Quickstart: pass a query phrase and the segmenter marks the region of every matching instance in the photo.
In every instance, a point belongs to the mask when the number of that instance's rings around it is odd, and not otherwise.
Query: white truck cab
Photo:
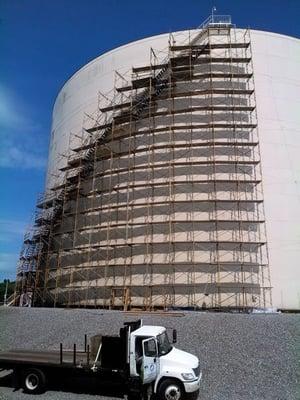
[[[191,394],[198,395],[202,374],[200,370],[199,360],[196,356],[178,349],[171,345],[167,333],[166,328],[161,326],[149,326],[145,325],[134,330],[128,335],[130,342],[128,347],[129,351],[129,357],[130,375],[140,377],[144,385],[152,383],[153,391],[160,400],[179,400],[183,398],[185,394]],[[173,331],[173,343],[176,342],[176,331]]]

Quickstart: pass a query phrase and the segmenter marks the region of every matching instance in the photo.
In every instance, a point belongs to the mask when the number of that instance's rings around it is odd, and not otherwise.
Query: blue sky
[[[88,61],[108,50],[131,41],[151,35],[198,26],[209,14],[214,5],[217,9],[217,14],[230,14],[235,24],[240,27],[248,27],[300,37],[300,0],[188,0],[184,1],[174,0],[50,0],[0,0],[0,179],[1,183],[0,210],[0,281],[4,278],[14,279],[16,264],[25,228],[32,222],[36,197],[43,189],[45,175],[52,107],[57,93],[65,81],[78,69]]]

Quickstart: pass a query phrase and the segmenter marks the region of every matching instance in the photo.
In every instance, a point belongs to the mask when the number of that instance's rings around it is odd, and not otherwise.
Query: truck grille
[[[197,378],[200,374],[200,365],[199,363],[198,367],[194,368],[193,369],[195,375]]]

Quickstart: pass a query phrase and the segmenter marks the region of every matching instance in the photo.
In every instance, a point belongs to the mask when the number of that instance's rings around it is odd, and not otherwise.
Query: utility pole
[[[284,307],[283,295],[283,291],[281,289],[281,309],[285,308]]]
[[[214,5],[212,8],[212,15],[211,13],[212,17],[212,23],[214,23],[214,12],[218,10],[216,8]]]
[[[7,284],[6,285],[4,296],[4,305],[6,305],[7,297],[8,287],[9,281],[10,283],[9,279],[3,281]]]

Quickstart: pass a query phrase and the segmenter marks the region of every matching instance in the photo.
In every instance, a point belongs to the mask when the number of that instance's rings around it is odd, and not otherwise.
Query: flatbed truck
[[[13,370],[15,386],[23,388],[26,393],[38,394],[46,391],[47,383],[57,377],[68,376],[76,379],[94,377],[101,383],[113,386],[120,385],[125,396],[131,399],[145,399],[156,398],[160,400],[181,400],[187,397],[197,398],[202,375],[198,358],[191,354],[180,350],[171,345],[165,328],[161,326],[151,326],[143,325],[141,320],[124,323],[118,336],[108,336],[96,335],[92,337],[88,345],[86,337],[84,350],[78,351],[75,344],[72,350],[64,350],[61,343],[58,351],[13,350],[0,353],[0,370]],[[177,333],[173,329],[173,343],[176,343]]]

